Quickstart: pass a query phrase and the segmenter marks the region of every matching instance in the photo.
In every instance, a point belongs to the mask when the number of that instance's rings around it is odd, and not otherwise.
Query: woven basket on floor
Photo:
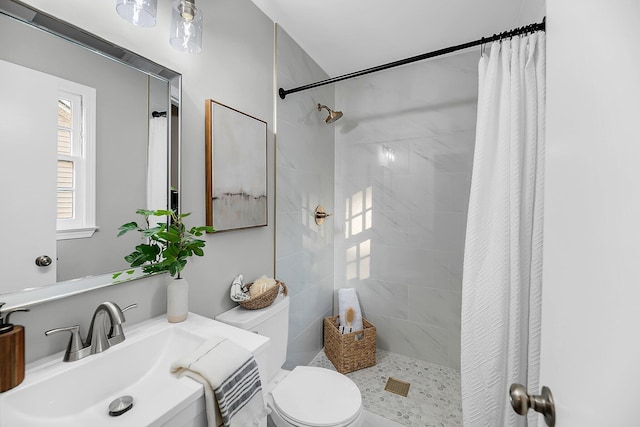
[[[278,294],[281,286],[282,287],[284,296],[288,295],[288,290],[284,282],[276,279],[276,286],[273,287],[254,298],[244,301],[238,302],[243,308],[252,310],[264,308],[272,304],[276,298]],[[246,285],[249,290],[253,283]]]
[[[324,318],[324,350],[327,357],[333,364],[337,371],[343,374],[375,365],[376,363],[376,330],[375,326],[363,318],[363,330],[345,334],[341,334],[339,330],[339,316],[333,316]]]

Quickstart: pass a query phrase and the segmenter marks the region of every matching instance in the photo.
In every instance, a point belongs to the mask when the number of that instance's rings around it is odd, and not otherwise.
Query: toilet
[[[363,425],[363,414],[361,393],[355,383],[344,375],[328,369],[315,367],[299,366],[290,371],[282,370],[286,357],[288,337],[289,298],[280,294],[271,306],[257,310],[248,310],[238,306],[216,317],[218,321],[268,337],[271,341],[265,355],[255,356],[263,379],[263,389],[268,406],[271,411],[269,424],[278,427],[359,427]]]

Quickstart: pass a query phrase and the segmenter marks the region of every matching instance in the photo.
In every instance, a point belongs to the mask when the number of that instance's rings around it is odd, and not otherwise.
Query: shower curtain
[[[168,132],[168,119],[165,117],[155,117],[150,119],[147,167],[147,209],[152,210],[168,209],[168,193],[167,189],[168,181],[168,148],[167,144]],[[162,221],[162,217],[150,217],[149,220],[152,226]]]
[[[476,138],[466,235],[462,295],[461,366],[464,426],[527,426],[527,418],[515,414],[509,403],[509,386],[515,382],[525,385],[531,393],[538,394],[541,301],[545,99],[545,33],[538,33],[492,43],[490,53],[482,56],[479,65],[479,91]],[[529,425],[536,425],[536,416],[530,411]]]

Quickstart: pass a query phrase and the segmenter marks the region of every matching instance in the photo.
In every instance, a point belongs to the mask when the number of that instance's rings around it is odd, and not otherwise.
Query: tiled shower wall
[[[327,86],[290,95],[284,101],[278,98],[277,111],[276,150],[276,276],[288,286],[290,294],[289,342],[286,368],[308,364],[322,348],[322,319],[332,314],[332,297],[334,285],[333,259],[334,261],[333,217],[320,227],[314,223],[313,213],[317,205],[322,204],[328,212],[334,212],[334,127],[325,124],[326,110],[319,112],[316,107],[318,103],[334,106],[334,87]],[[324,79],[328,77],[285,31],[277,27],[277,77],[278,87],[291,88]]]
[[[433,363],[460,369],[460,318],[463,251],[475,135],[478,53],[474,51],[401,67],[343,82],[336,86],[336,108],[344,112],[344,118],[336,125],[335,287],[356,287],[365,316],[378,328],[378,347]]]

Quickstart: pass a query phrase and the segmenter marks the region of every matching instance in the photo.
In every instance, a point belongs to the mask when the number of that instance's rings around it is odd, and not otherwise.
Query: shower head
[[[324,105],[318,104],[317,107],[318,111],[320,111],[324,108],[325,109],[329,112],[329,116],[325,119],[325,123],[329,124],[334,122],[341,118],[344,114],[340,111],[334,111],[328,107]]]

